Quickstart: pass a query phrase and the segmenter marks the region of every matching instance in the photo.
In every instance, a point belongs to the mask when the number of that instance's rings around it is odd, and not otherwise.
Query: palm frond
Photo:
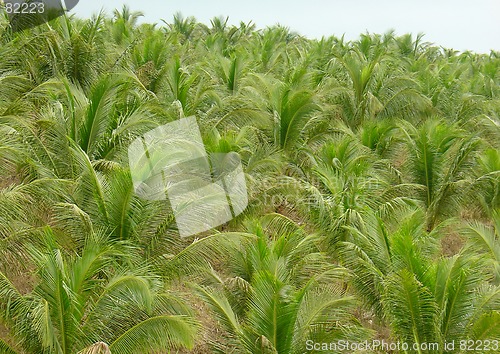
[[[134,354],[138,352],[152,354],[160,350],[166,350],[184,347],[188,349],[192,348],[194,344],[194,336],[196,327],[194,322],[182,316],[156,316],[141,322],[125,332],[113,341],[109,346],[110,352],[118,354]]]

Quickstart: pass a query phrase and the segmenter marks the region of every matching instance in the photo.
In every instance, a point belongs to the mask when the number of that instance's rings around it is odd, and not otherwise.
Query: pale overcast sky
[[[500,50],[500,0],[328,0],[250,0],[246,1],[224,0],[146,0],[142,1],[122,0],[80,0],[79,4],[71,11],[82,17],[87,17],[103,8],[109,13],[115,8],[121,8],[122,4],[128,4],[132,9],[144,12],[145,18],[141,21],[158,22],[163,19],[170,23],[175,12],[179,11],[185,16],[194,16],[198,21],[209,24],[211,18],[221,15],[230,17],[230,24],[237,24],[241,21],[247,22],[251,20],[260,28],[278,23],[310,38],[333,35],[340,36],[344,33],[347,39],[356,39],[360,33],[368,31],[372,33],[383,33],[390,29],[395,29],[398,34],[424,32],[425,40],[449,48],[489,53],[490,49]]]

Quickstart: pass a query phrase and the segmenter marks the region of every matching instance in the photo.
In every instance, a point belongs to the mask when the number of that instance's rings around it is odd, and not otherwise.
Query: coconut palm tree
[[[356,321],[349,314],[355,302],[355,298],[343,296],[340,281],[346,274],[343,269],[329,263],[324,253],[319,252],[315,244],[319,242],[318,235],[305,235],[303,230],[290,220],[278,214],[265,216],[260,223],[252,223],[248,226],[256,236],[243,243],[243,247],[230,255],[230,259],[225,269],[212,275],[214,286],[196,286],[199,294],[212,310],[226,332],[230,346],[234,346],[237,350],[248,353],[301,353],[307,340],[326,342],[342,339],[359,340],[367,337],[368,333],[356,325]],[[220,352],[225,350],[214,342],[215,349]]]
[[[261,75],[253,75],[249,89],[256,93],[255,99],[255,103],[262,111],[266,112],[268,123],[267,129],[275,146],[286,151],[292,151],[299,141],[307,140],[309,130],[322,119],[319,107],[315,101],[315,92],[309,88],[308,78],[303,78],[302,84],[295,82],[282,82],[265,77]]]
[[[500,283],[500,247],[499,243],[500,233],[500,213],[497,209],[492,215],[493,225],[486,225],[476,221],[470,222],[464,232],[468,240],[467,247],[469,252],[479,254],[485,257],[485,262],[488,268],[491,269],[491,273],[494,277],[494,284],[497,285]]]
[[[403,117],[407,119],[413,119],[425,114],[429,110],[430,104],[428,99],[422,95],[418,82],[412,77],[402,65],[400,60],[393,62],[387,54],[389,44],[391,36],[389,34],[385,42],[378,38],[365,35],[352,49],[335,54],[335,58],[330,61],[328,65],[329,72],[335,73],[327,80],[331,98],[340,111],[340,118],[353,130],[366,120],[377,118],[386,118]]]
[[[344,241],[349,237],[345,227],[353,227],[363,229],[365,216],[374,212],[384,216],[390,209],[390,213],[412,202],[404,193],[408,187],[401,185],[400,172],[391,166],[390,161],[375,158],[374,152],[362,144],[354,134],[347,129],[346,134],[335,140],[324,145],[317,155],[313,172],[318,181],[319,194],[309,213],[322,230],[328,230],[328,237],[330,245],[334,251],[338,241]],[[364,132],[360,139],[369,145],[375,146],[368,139]],[[317,213],[311,213],[314,209]]]
[[[111,25],[112,29],[111,33],[114,40],[116,44],[122,44],[123,40],[126,39],[131,40],[134,33],[134,29],[137,24],[138,19],[144,16],[143,12],[137,11],[131,11],[127,5],[123,5],[122,10],[115,9],[113,12],[114,18]]]
[[[488,260],[481,259],[470,247],[454,256],[433,260],[436,256],[437,246],[436,239],[441,231],[434,231],[429,235],[425,230],[425,218],[422,213],[413,211],[398,222],[398,226],[391,232],[392,227],[378,217],[373,217],[365,233],[350,227],[354,239],[350,242],[344,243],[342,253],[346,267],[352,269],[354,276],[352,284],[379,320],[387,321],[395,337],[411,346],[426,343],[440,343],[437,353],[444,353],[444,341],[460,341],[464,338],[476,340],[492,335],[496,336],[499,321],[498,306],[500,299],[499,287],[490,283],[494,269],[484,266],[494,264],[495,254],[488,256]],[[489,253],[487,246],[492,237],[484,234],[478,225],[469,230],[473,244]]]
[[[151,274],[123,269],[117,263],[118,257],[123,257],[125,249],[119,250],[103,242],[102,236],[94,234],[87,239],[84,248],[77,254],[69,255],[55,245],[53,231],[46,227],[42,232],[47,242],[47,248],[28,247],[29,257],[35,266],[37,281],[32,290],[25,294],[19,291],[4,274],[0,274],[1,319],[12,332],[15,343],[7,352],[17,353],[23,351],[41,353],[76,353],[99,342],[107,342],[112,353],[151,353],[175,347],[192,347],[195,325],[187,310],[180,301],[170,294],[162,291],[161,283]],[[9,348],[3,341],[2,346]]]
[[[420,190],[418,194],[419,198],[425,205],[428,220],[427,224],[430,231],[439,220],[445,217],[454,216],[463,204],[464,193],[461,193],[460,189],[466,189],[471,183],[471,168],[474,155],[478,148],[479,139],[471,134],[467,134],[463,131],[438,120],[428,120],[419,127],[415,127],[406,123],[402,126],[408,145],[408,155],[407,166],[409,174],[412,178],[409,182],[415,183]]]
[[[23,32],[11,31],[5,11],[0,10],[0,294],[0,318],[9,332],[0,343],[0,353],[126,353],[170,351],[193,348],[197,326],[185,306],[169,290],[193,281],[193,306],[210,314],[201,316],[205,329],[213,328],[221,334],[207,351],[303,353],[305,341],[327,342],[342,339],[360,340],[374,335],[411,344],[497,338],[499,325],[498,212],[499,206],[500,55],[453,51],[423,42],[421,35],[365,34],[353,42],[335,36],[311,41],[280,25],[259,30],[251,23],[234,26],[224,17],[214,18],[208,27],[176,13],[172,22],[159,25],[137,24],[140,14],[125,7],[109,17],[102,13],[86,20],[67,15]],[[195,114],[208,153],[238,153],[245,173],[249,204],[244,213],[225,224],[193,238],[180,238],[169,202],[142,200],[135,192],[128,164],[128,145],[155,127]]]
[[[500,208],[500,192],[499,188],[500,184],[500,154],[498,150],[494,149],[486,149],[479,157],[477,167],[478,168],[475,172],[476,180],[473,185],[474,198],[478,200],[479,205],[485,215],[492,216],[493,213]]]
[[[178,12],[178,13],[174,14],[173,21],[171,24],[165,22],[168,27],[170,32],[180,37],[180,41],[183,42],[189,40],[192,36],[194,32],[196,25],[197,25],[195,17],[190,17],[184,18],[182,14]]]

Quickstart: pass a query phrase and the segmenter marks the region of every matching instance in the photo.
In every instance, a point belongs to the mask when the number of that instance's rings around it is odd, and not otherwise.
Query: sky
[[[141,11],[146,15],[140,22],[161,23],[161,19],[171,22],[174,13],[181,12],[185,17],[194,16],[197,20],[210,25],[210,19],[217,16],[229,16],[229,24],[252,21],[260,28],[280,24],[309,38],[319,38],[332,35],[339,37],[343,35],[349,40],[356,40],[361,33],[384,33],[392,28],[398,34],[411,33],[416,34],[421,32],[425,34],[424,40],[445,47],[461,51],[470,50],[481,53],[488,53],[492,50],[500,51],[500,0],[305,0],[250,0],[246,1],[226,0],[145,0],[141,1],[125,0],[80,0],[78,5],[71,11],[81,17],[88,17],[104,8],[109,15],[116,8],[121,8],[123,4],[128,4],[132,10]]]

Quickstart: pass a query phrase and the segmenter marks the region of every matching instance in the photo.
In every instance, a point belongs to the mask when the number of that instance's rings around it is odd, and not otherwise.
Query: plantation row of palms
[[[500,351],[500,54],[459,53],[424,42],[421,35],[365,34],[354,42],[334,37],[311,41],[281,26],[257,30],[251,22],[232,27],[225,18],[213,18],[210,27],[176,14],[172,22],[159,25],[137,24],[141,14],[125,7],[109,17],[101,14],[85,20],[65,16],[30,30],[12,33],[5,15],[0,20],[0,353],[48,354],[213,352],[228,353],[306,353],[306,342],[329,343],[344,339],[353,342],[376,339],[410,344],[440,343],[432,353],[449,353],[443,344],[455,340],[455,352],[469,353],[472,346],[459,347],[460,340],[483,344],[474,353]],[[241,157],[249,195],[247,210],[227,224],[195,237],[180,238],[169,201],[145,200],[135,194],[127,157],[129,143],[154,128],[188,116],[196,116],[208,153],[237,153]]]

